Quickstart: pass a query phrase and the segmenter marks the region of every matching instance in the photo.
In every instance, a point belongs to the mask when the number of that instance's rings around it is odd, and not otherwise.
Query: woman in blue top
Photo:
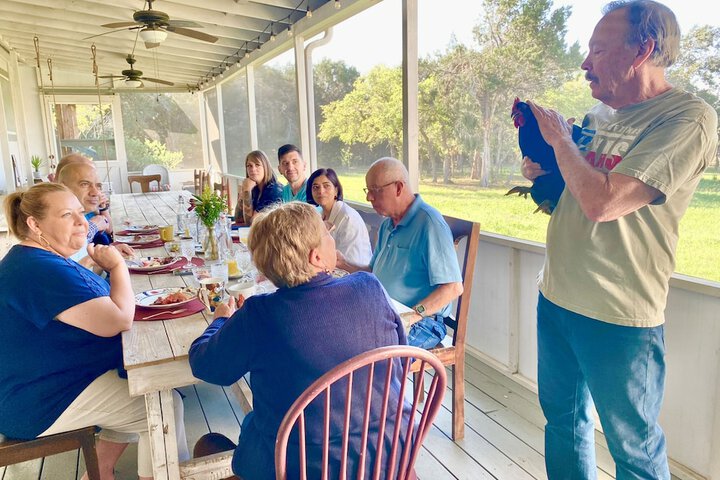
[[[236,225],[250,225],[256,213],[261,211],[268,206],[282,201],[282,187],[277,181],[273,170],[266,155],[263,151],[257,150],[249,153],[246,158],[246,178],[241,184],[234,216]]]
[[[335,267],[336,259],[335,243],[314,208],[306,203],[290,202],[268,210],[256,217],[251,228],[248,245],[258,270],[278,287],[277,292],[249,297],[236,312],[233,303],[216,308],[214,321],[192,345],[189,354],[192,371],[196,377],[212,383],[230,385],[250,371],[254,410],[244,420],[232,463],[234,472],[245,480],[274,479],[274,444],[281,420],[296,398],[315,380],[338,364],[359,354],[378,347],[407,343],[400,319],[388,301],[383,288],[373,275],[363,272],[336,279],[329,274]],[[306,414],[308,457],[319,460],[320,455],[313,455],[321,445],[323,405],[313,404]],[[360,440],[357,420],[365,414],[356,396],[351,424],[350,447],[350,472],[356,471]],[[332,397],[333,413],[330,426],[335,432],[343,426],[344,395]],[[330,451],[331,478],[337,478],[341,443],[337,435],[331,435],[333,439]],[[297,436],[288,456],[290,478],[297,478]],[[371,430],[376,432],[380,402],[373,402]],[[317,464],[310,463],[308,478],[320,478]],[[402,369],[393,369],[398,389]],[[393,430],[390,425],[385,432],[389,436]],[[355,384],[365,385],[359,376]],[[385,447],[389,446],[392,440],[385,439]],[[377,439],[377,432],[369,437]]]
[[[26,191],[10,194],[4,202],[10,232],[20,240],[0,262],[0,329],[0,433],[12,438],[29,439],[93,425],[102,427],[97,447],[102,479],[112,479],[114,464],[129,442],[138,441],[138,473],[141,478],[153,478],[144,397],[130,397],[126,380],[119,378],[117,370],[122,367],[122,351],[120,333],[132,327],[135,304],[128,271],[121,254],[113,247],[88,245],[88,254],[99,267],[109,272],[110,285],[98,276],[68,258],[85,244],[88,227],[80,201],[66,186],[45,182]],[[178,424],[181,440],[185,443],[181,407]],[[179,444],[180,456],[188,458],[187,445]]]

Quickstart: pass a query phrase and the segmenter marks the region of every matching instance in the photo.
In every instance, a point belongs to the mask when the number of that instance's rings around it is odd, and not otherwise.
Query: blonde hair
[[[255,217],[249,234],[248,245],[255,264],[259,271],[278,287],[293,287],[305,283],[315,276],[316,272],[309,262],[311,249],[319,248],[325,228],[320,217],[313,207],[304,202],[290,202],[265,209]]]
[[[95,166],[94,162],[89,158],[79,153],[74,152],[66,155],[61,158],[55,170],[55,182],[59,177],[62,170],[69,165],[79,163],[85,163],[90,165]]]
[[[263,182],[263,186],[269,184],[275,177],[274,172],[270,164],[269,160],[267,156],[263,151],[259,150],[255,150],[250,152],[246,157],[245,164],[247,165],[248,161],[252,161],[254,163],[262,165],[264,171]],[[246,177],[247,175],[247,166],[246,168]]]
[[[63,185],[56,183],[40,183],[32,187],[26,191],[19,191],[9,194],[4,201],[4,207],[10,233],[20,240],[28,238],[30,230],[27,224],[27,220],[30,216],[42,221],[46,216],[49,205],[46,201],[46,197],[50,194],[60,192],[72,193],[68,188]]]

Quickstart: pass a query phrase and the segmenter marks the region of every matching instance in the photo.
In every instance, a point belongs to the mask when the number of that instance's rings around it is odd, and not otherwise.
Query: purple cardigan
[[[389,303],[382,287],[374,275],[360,272],[336,280],[323,272],[307,283],[293,288],[281,288],[271,294],[252,296],[231,318],[217,318],[192,345],[189,354],[193,374],[198,378],[214,384],[230,385],[250,371],[254,408],[251,418],[245,422],[233,460],[233,471],[246,480],[274,479],[274,444],[278,428],[289,407],[312,382],[341,362],[377,347],[407,343],[400,318]],[[314,439],[319,439],[322,432],[321,405],[313,403],[306,412],[307,438],[311,450]],[[342,399],[332,396],[332,403],[340,407],[333,412],[331,424],[342,425]],[[296,459],[292,446],[298,441],[291,436],[290,460]],[[395,368],[395,385],[399,387],[400,371]],[[340,456],[334,447],[330,457]],[[363,384],[361,378],[356,376],[356,385]],[[290,474],[298,468],[289,464]]]

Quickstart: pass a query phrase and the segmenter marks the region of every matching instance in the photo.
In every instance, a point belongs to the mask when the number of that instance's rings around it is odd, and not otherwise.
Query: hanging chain
[[[109,184],[108,191],[109,195],[113,193],[112,183],[110,180],[110,166],[109,166],[107,142],[105,131],[105,122],[100,91],[99,70],[96,59],[96,47],[94,43],[91,45],[92,63],[92,72],[94,76],[101,122],[100,121],[101,128],[102,142],[104,153],[104,157],[106,169],[105,180]]]
[[[33,40],[36,57],[36,65],[38,69],[38,73],[40,84],[40,89],[42,93],[42,105],[43,113],[47,116],[47,105],[45,99],[43,76],[40,58],[40,46],[38,37],[34,36]],[[55,157],[51,148],[53,142],[50,131],[50,128],[45,128],[45,132],[46,148],[48,152],[48,158],[50,162],[50,173],[54,173],[55,165]],[[52,119],[50,119],[50,127],[52,126]]]

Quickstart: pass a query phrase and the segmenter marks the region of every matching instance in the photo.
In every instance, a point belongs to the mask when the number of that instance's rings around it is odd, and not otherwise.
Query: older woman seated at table
[[[97,446],[102,479],[112,479],[114,465],[129,442],[138,441],[138,473],[141,478],[153,478],[145,403],[143,396],[130,398],[127,381],[118,376],[118,369],[122,367],[122,351],[120,333],[131,328],[135,305],[128,270],[119,252],[113,247],[88,245],[88,254],[96,264],[109,272],[111,285],[68,257],[85,244],[88,227],[80,201],[66,186],[44,182],[26,191],[10,194],[5,201],[5,210],[10,232],[20,240],[0,262],[0,311],[2,315],[2,332],[0,345],[0,432],[11,438],[29,439],[94,425],[102,428]],[[177,413],[180,457],[188,458],[180,407]]]
[[[307,182],[307,202],[313,205],[319,205],[322,209],[322,217],[329,229],[336,243],[337,250],[341,252],[345,259],[356,265],[369,265],[372,255],[371,247],[367,227],[357,211],[343,202],[343,191],[342,186],[334,170],[321,168],[312,173]]]
[[[233,304],[220,306],[215,313],[215,320],[190,348],[190,362],[194,376],[212,383],[229,386],[250,371],[254,411],[244,418],[239,443],[233,457],[233,471],[245,480],[274,479],[274,443],[281,420],[294,401],[314,380],[340,363],[356,355],[377,347],[407,343],[400,319],[389,303],[383,288],[375,277],[363,272],[336,279],[330,275],[336,264],[335,243],[314,208],[305,203],[290,202],[264,212],[254,219],[249,238],[249,247],[258,270],[279,288],[275,293],[252,296],[235,312]],[[322,408],[311,411],[306,418],[308,444],[311,451],[322,433]],[[331,459],[339,458],[338,444],[332,444]],[[290,477],[297,476],[297,465],[289,464]],[[351,453],[360,440],[351,434]],[[319,473],[310,466],[309,478],[319,478]],[[289,461],[298,462],[295,454],[288,456]],[[333,404],[344,400],[333,397]],[[333,416],[333,423],[343,420]]]
[[[282,201],[282,187],[277,181],[267,156],[263,151],[257,150],[249,153],[246,158],[246,178],[241,184],[234,216],[236,225],[250,225],[255,214],[268,206]]]

